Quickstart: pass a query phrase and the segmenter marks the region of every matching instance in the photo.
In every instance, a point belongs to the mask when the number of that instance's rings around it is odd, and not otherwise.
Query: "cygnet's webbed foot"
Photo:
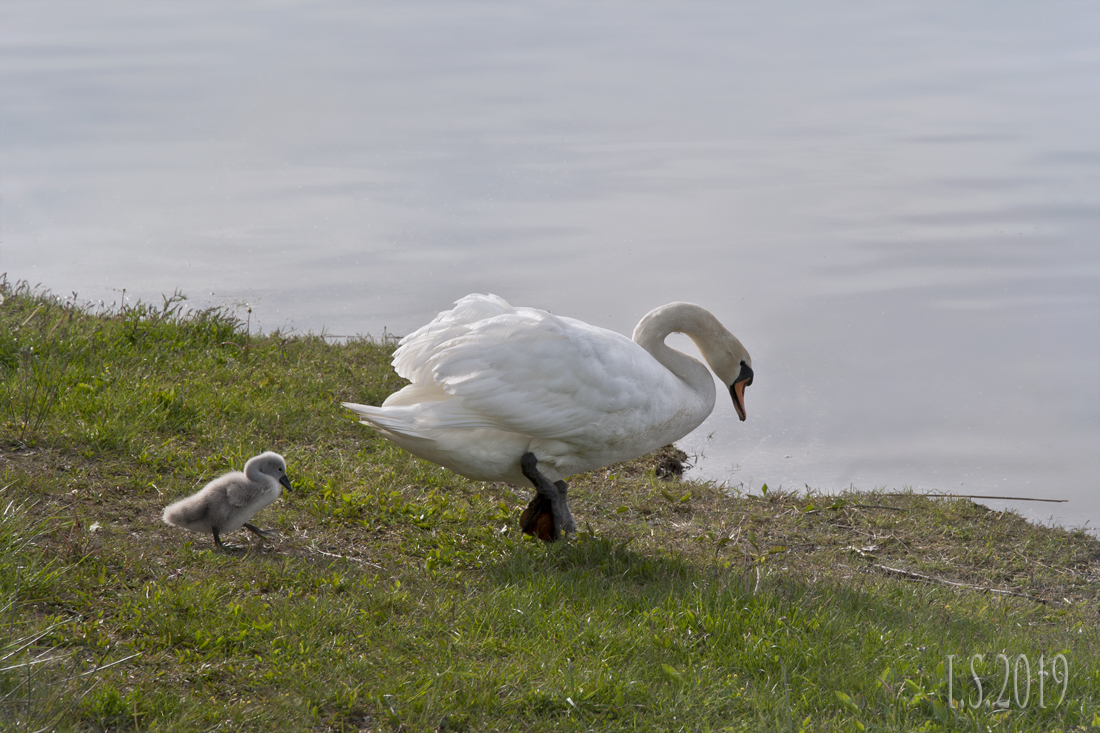
[[[242,526],[261,538],[274,539],[279,537],[278,533],[268,530],[261,529],[250,523],[246,522]]]
[[[525,533],[534,535],[545,541],[553,541],[559,538],[561,530],[570,533],[575,532],[575,523],[567,505],[567,495],[568,485],[563,481],[551,482],[537,470],[537,458],[529,451],[521,457],[521,471],[535,487],[537,493],[523,513],[520,520],[521,527]]]

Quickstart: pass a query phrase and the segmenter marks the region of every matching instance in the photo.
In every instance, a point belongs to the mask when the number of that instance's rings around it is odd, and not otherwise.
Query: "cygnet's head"
[[[269,450],[252,458],[246,463],[244,473],[248,475],[255,471],[265,474],[274,478],[288,490],[293,490],[287,474],[286,463],[282,456]]]

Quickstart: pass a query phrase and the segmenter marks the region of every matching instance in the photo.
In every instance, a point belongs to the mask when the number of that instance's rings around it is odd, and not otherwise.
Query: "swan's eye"
[[[744,386],[748,386],[752,384],[754,375],[752,368],[743,360],[740,363],[741,369],[737,382],[744,381]]]

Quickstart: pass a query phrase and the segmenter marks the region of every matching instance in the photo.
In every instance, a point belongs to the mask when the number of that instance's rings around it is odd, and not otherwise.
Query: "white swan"
[[[244,527],[261,537],[275,537],[275,534],[252,525],[248,520],[260,510],[275,501],[281,495],[281,486],[291,489],[283,456],[269,451],[253,457],[246,462],[243,472],[234,471],[223,475],[206,484],[198,493],[165,507],[162,518],[165,523],[202,533],[211,532],[218,549],[225,549],[219,535]]]
[[[575,524],[567,506],[563,477],[639,456],[684,437],[711,413],[715,400],[714,382],[706,366],[663,343],[670,332],[681,332],[691,337],[717,376],[728,387],[740,419],[745,421],[744,388],[754,380],[750,356],[740,342],[707,310],[690,303],[674,303],[654,309],[639,322],[631,340],[614,332],[531,308],[514,308],[498,296],[474,294],[463,298],[424,327],[402,339],[392,361],[396,372],[412,383],[387,398],[381,407],[343,403],[364,422],[407,451],[475,480],[533,484],[538,493],[521,520],[524,531],[555,540],[560,530],[575,532]]]

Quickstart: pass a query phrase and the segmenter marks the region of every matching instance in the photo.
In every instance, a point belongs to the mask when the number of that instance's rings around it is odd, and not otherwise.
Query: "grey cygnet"
[[[214,479],[196,494],[176,502],[165,508],[162,518],[165,523],[201,533],[211,532],[218,549],[226,550],[219,536],[243,527],[261,537],[271,538],[278,535],[261,529],[247,521],[261,509],[275,501],[281,495],[281,487],[292,488],[286,473],[286,463],[281,455],[269,451],[248,459],[243,472],[234,471]]]

